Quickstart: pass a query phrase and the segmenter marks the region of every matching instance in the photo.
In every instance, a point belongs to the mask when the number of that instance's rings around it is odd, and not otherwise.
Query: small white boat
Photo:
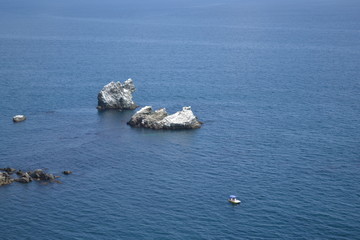
[[[236,199],[238,198],[234,195],[230,195],[228,201],[234,204],[239,204],[242,202],[238,199]]]

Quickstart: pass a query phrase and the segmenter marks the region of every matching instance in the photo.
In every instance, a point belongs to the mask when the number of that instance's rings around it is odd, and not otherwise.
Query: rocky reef
[[[56,182],[60,183],[60,181],[56,180],[60,176],[55,176],[54,174],[48,173],[42,169],[38,169],[33,171],[29,171],[15,170],[17,169],[6,167],[8,168],[0,168],[0,186],[10,184],[14,182],[25,183],[29,183],[33,181],[52,182]],[[13,178],[11,177],[15,172],[18,177],[19,178]],[[66,172],[70,172],[71,174],[71,171],[63,171]]]
[[[109,109],[132,110],[136,108],[137,106],[132,99],[132,94],[136,89],[133,83],[133,79],[128,79],[123,84],[119,82],[111,82],[103,87],[103,89],[99,92],[98,97],[98,104],[97,108],[101,110]]]
[[[5,172],[0,172],[0,186],[10,184],[14,181],[10,176],[9,173]]]
[[[170,115],[166,112],[165,108],[154,111],[151,106],[145,106],[134,114],[131,119],[127,124],[133,127],[141,128],[162,129],[174,129],[172,130],[181,129],[189,129],[200,128],[202,124],[193,113],[190,107],[183,107],[182,111],[179,111],[174,114]]]

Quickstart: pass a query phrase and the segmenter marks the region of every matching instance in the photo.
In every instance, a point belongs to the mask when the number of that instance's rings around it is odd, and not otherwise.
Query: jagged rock
[[[24,183],[28,183],[32,181],[32,179],[30,175],[26,172],[24,173],[22,173],[21,178],[15,179],[16,182]]]
[[[36,180],[54,180],[55,178],[56,177],[52,174],[49,174],[42,170],[42,169],[38,169],[32,172],[28,172],[28,173],[30,176],[32,178]]]
[[[13,174],[16,170],[16,169],[8,167],[6,168],[0,168],[1,171],[4,171],[8,173],[9,174]]]
[[[72,171],[67,170],[62,172],[64,173],[62,174],[67,175],[72,174]]]
[[[145,106],[133,115],[131,119],[128,123],[131,126],[136,127],[140,127],[156,129],[161,129],[163,125],[160,125],[161,120],[165,118],[168,114],[164,108],[157,110],[153,112],[152,107],[150,106]]]
[[[132,94],[136,89],[133,83],[132,79],[128,79],[123,84],[119,82],[111,82],[103,87],[103,89],[99,92],[98,97],[98,104],[97,108],[102,110],[107,109],[112,109],[131,110],[135,109],[137,106],[132,99]]]
[[[15,115],[13,118],[13,122],[20,122],[26,120],[26,119],[25,115]]]
[[[154,111],[153,111],[151,106],[145,106],[133,115],[131,119],[128,124],[133,127],[139,127],[157,129],[189,129],[200,128],[202,124],[193,113],[190,107],[183,107],[182,111],[179,111],[174,114],[169,115],[164,108]]]
[[[9,184],[15,181],[15,182],[24,183],[28,183],[34,180],[47,181],[56,182],[60,182],[54,179],[59,178],[59,176],[55,176],[52,174],[47,173],[43,170],[42,169],[38,169],[34,171],[25,172],[21,170],[16,171],[16,169],[11,168],[7,167],[9,168],[0,168],[0,171],[4,171],[5,172],[0,172],[0,186],[2,185]],[[11,178],[10,174],[14,173],[15,171],[19,178],[15,179]]]
[[[6,172],[0,172],[0,186],[10,184],[13,182],[13,179],[11,179],[9,174]]]

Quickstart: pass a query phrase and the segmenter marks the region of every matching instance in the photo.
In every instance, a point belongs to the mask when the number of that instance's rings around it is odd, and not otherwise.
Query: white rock
[[[201,123],[197,120],[197,118],[193,113],[190,106],[188,107],[183,107],[183,111],[179,111],[174,114],[168,116],[163,119],[160,124],[164,124],[164,128],[174,129],[181,128],[197,128],[201,127]]]
[[[135,113],[136,114],[148,114],[152,112],[152,107],[150,106],[146,106],[140,109],[140,110]]]
[[[183,110],[175,113],[175,114],[170,115],[166,112],[165,108],[160,109],[154,112],[151,106],[146,106],[141,109],[134,114],[128,124],[133,127],[139,127],[157,129],[187,129],[200,128],[202,124],[193,113],[190,107],[183,107]]]
[[[131,110],[136,108],[137,106],[132,99],[132,94],[136,89],[133,83],[132,79],[128,79],[123,84],[119,82],[111,82],[103,87],[103,89],[99,92],[98,97],[98,109],[127,109]]]
[[[24,115],[16,115],[13,117],[13,121],[16,122],[20,122],[26,120],[26,116]]]

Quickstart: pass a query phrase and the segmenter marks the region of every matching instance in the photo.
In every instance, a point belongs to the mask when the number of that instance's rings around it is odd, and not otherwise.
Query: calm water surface
[[[92,1],[0,0],[0,165],[27,170],[43,168],[57,174],[70,168],[75,174],[61,177],[62,184],[14,184],[0,188],[1,239],[271,239],[360,239],[360,233],[360,14],[360,2],[353,0],[296,0],[292,1],[278,0],[216,0]],[[157,131],[131,128],[125,124],[134,112],[96,111],[97,94],[104,85],[111,81],[122,81],[132,77],[137,88],[134,99],[140,106],[151,105],[155,108],[165,107],[170,113],[189,105],[204,124],[202,129],[191,131]],[[229,194],[237,194],[243,203],[238,206],[229,205],[226,199]],[[24,123],[12,124],[11,117],[17,114],[25,114],[28,118]]]

